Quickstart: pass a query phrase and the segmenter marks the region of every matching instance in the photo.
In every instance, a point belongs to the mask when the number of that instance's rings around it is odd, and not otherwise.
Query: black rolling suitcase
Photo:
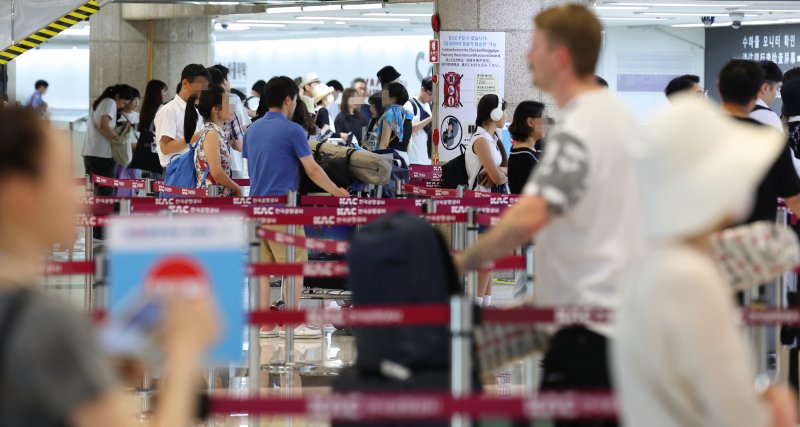
[[[446,304],[452,295],[459,293],[461,288],[449,251],[441,235],[429,224],[419,217],[401,213],[386,216],[364,227],[355,234],[347,257],[350,268],[348,287],[353,292],[353,306],[428,304]],[[396,392],[401,393],[423,391],[449,393],[450,337],[447,326],[403,326],[405,327],[355,328],[357,359],[354,367],[344,370],[333,385],[336,392]],[[334,422],[334,426],[384,427],[415,426],[447,426],[449,422],[397,422]],[[386,371],[386,366],[399,366],[411,373],[408,378],[401,379]]]

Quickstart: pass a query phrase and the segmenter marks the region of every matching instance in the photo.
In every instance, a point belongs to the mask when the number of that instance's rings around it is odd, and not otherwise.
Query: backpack
[[[452,295],[460,293],[461,287],[451,256],[442,236],[436,229],[420,217],[402,212],[385,216],[363,227],[355,233],[347,258],[350,269],[347,286],[352,292],[353,306],[407,305],[426,304],[447,304]],[[355,328],[357,358],[356,369],[364,375],[381,376],[381,364],[388,360],[404,366],[416,373],[428,371],[449,371],[450,337],[447,326],[408,326]]]
[[[462,153],[442,166],[441,182],[442,188],[447,188],[454,189],[460,186],[469,186],[469,176],[466,167],[466,159],[465,152],[466,148],[463,144],[459,146]]]
[[[195,156],[196,148],[202,139],[202,135],[196,144],[189,144],[189,151],[182,154],[173,156],[166,169],[164,180],[164,185],[169,186],[183,188],[197,188],[197,180],[195,168]],[[201,182],[204,182],[210,172],[208,167],[203,174]],[[177,195],[162,193],[161,197],[182,197]]]
[[[137,169],[152,172],[158,174],[163,173],[163,168],[160,164],[159,158],[157,152],[153,150],[153,145],[155,141],[155,134],[150,130],[145,130],[140,133],[137,143],[133,151],[132,159],[128,167],[133,169]]]
[[[339,187],[347,189],[353,185],[354,178],[349,166],[350,157],[343,158],[334,156],[328,153],[324,153],[319,149],[324,145],[321,142],[313,152],[313,157],[315,161],[325,172],[332,182]],[[306,195],[310,193],[315,193],[326,192],[309,178],[304,168],[300,167],[298,191],[299,195]]]

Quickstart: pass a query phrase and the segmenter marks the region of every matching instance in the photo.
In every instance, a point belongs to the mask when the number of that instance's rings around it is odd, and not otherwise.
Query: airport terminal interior
[[[800,288],[800,228],[795,214],[800,208],[800,0],[0,0],[0,426],[475,426],[784,427],[800,425]]]

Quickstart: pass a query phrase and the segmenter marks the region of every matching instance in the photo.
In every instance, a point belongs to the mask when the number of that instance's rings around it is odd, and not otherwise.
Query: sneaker
[[[279,326],[275,326],[273,329],[269,330],[262,328],[260,330],[260,337],[263,338],[268,338],[277,337],[281,334],[281,330]]]
[[[322,330],[319,328],[313,328],[303,324],[294,329],[294,334],[295,338],[302,339],[318,338],[322,336]],[[280,336],[283,337],[285,336],[285,330],[280,330]]]

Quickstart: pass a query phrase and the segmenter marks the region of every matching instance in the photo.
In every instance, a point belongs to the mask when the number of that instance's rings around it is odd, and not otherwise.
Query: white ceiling
[[[717,0],[596,0],[596,10],[606,26],[650,25],[702,28],[701,16],[713,16],[715,20],[714,26],[730,26],[732,21],[729,15],[732,12],[740,12],[745,14],[741,25],[773,25],[787,23],[800,23],[800,1]]]
[[[217,40],[248,40],[318,38],[344,36],[414,34],[432,34],[431,17],[434,8],[432,2],[393,4],[383,4],[379,2],[346,5],[344,10],[341,5],[325,5],[320,7],[335,10],[315,10],[313,6],[304,6],[302,11],[287,13],[279,7],[268,7],[264,13],[240,15],[228,15],[218,17],[215,31]],[[227,24],[228,29],[223,28]],[[283,13],[272,13],[278,11]]]
[[[282,7],[276,0],[269,0],[270,4],[264,5],[265,13],[215,16],[217,40],[225,41],[311,38],[352,37],[373,35],[431,34],[430,17],[434,10],[432,2],[404,3],[384,3],[373,0],[366,0],[348,4],[344,10],[341,5],[324,5],[336,10],[315,10],[312,5],[289,13],[271,13]],[[730,12],[740,12],[744,14],[743,25],[772,25],[790,23],[800,23],[800,1],[724,0],[594,0],[596,11],[606,26],[638,26],[703,27],[701,16],[714,16],[715,22],[712,26],[731,26]],[[88,29],[82,24],[67,33],[72,35],[57,37],[54,41],[80,42],[88,39]],[[296,0],[285,0],[285,4],[298,8]],[[238,2],[242,4],[253,4],[251,0]]]

